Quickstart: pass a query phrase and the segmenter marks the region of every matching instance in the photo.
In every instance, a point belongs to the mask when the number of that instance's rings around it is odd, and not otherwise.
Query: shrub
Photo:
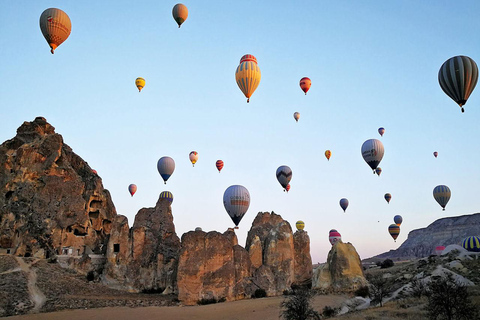
[[[411,295],[414,297],[419,298],[423,296],[428,296],[428,291],[427,286],[423,280],[421,279],[415,278],[414,277],[410,283],[411,289]]]
[[[391,259],[387,259],[385,260],[381,263],[381,267],[382,269],[387,268],[393,267],[394,265],[393,259],[392,261]]]
[[[212,298],[202,298],[202,299],[197,301],[197,304],[200,305],[204,305],[213,304],[217,303],[217,298],[216,300],[213,296]]]
[[[377,275],[368,277],[368,279],[367,279],[370,283],[369,295],[371,300],[373,304],[378,304],[383,307],[383,298],[387,296],[388,292],[387,279],[385,278],[380,274]]]
[[[338,311],[338,309],[337,308],[333,308],[329,306],[325,306],[323,310],[322,315],[326,318],[332,317],[336,315]]]
[[[285,298],[285,299],[280,305],[282,309],[281,316],[286,320],[302,320],[317,319],[321,319],[320,314],[312,308],[311,304],[314,294],[311,290],[305,289],[298,289],[294,290],[293,294]]]
[[[369,297],[370,293],[369,287],[367,286],[363,286],[359,288],[355,291],[355,295],[358,296],[360,296],[364,298]]]
[[[261,288],[258,289],[257,288],[252,296],[252,298],[262,298],[267,296],[267,294],[265,290]]]

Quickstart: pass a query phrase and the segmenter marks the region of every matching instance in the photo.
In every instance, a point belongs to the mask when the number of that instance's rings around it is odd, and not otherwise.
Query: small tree
[[[281,305],[282,310],[281,315],[285,320],[300,320],[321,319],[320,314],[311,307],[311,301],[314,295],[312,291],[307,289],[295,289],[293,294],[285,298]]]
[[[383,298],[387,296],[388,292],[387,279],[382,276],[382,274],[378,274],[378,275],[368,277],[367,280],[369,281],[370,285],[370,297],[373,304],[378,304],[383,307]]]
[[[477,306],[473,305],[469,297],[467,288],[464,284],[456,282],[452,274],[448,273],[448,274],[432,279],[428,286],[429,293],[427,307],[426,307],[430,319],[446,319],[450,320],[459,319],[479,319],[479,311]]]

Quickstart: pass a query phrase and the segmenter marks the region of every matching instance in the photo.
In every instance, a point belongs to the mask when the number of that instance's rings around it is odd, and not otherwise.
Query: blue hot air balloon
[[[339,202],[339,203],[341,207],[344,211],[345,212],[349,204],[349,203],[348,199],[344,198],[342,198]]]
[[[400,226],[403,221],[403,219],[400,215],[396,215],[394,218],[394,221],[396,225]]]
[[[276,176],[278,181],[284,189],[284,191],[285,191],[288,185],[291,180],[292,176],[292,171],[289,166],[283,165],[279,167],[276,172]]]
[[[465,238],[462,244],[463,248],[464,248],[469,251],[474,252],[480,252],[480,237],[474,236],[470,236],[470,237]]]
[[[168,191],[164,191],[160,193],[159,199],[165,199],[169,201],[171,205],[173,202],[173,194],[170,192]]]
[[[439,185],[435,187],[433,191],[433,195],[435,199],[443,209],[443,211],[445,210],[445,206],[446,206],[451,196],[451,192],[447,185]]]

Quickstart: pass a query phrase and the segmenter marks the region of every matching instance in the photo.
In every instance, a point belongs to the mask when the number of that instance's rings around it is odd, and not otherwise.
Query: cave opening
[[[119,253],[120,249],[120,244],[114,244],[114,253]]]

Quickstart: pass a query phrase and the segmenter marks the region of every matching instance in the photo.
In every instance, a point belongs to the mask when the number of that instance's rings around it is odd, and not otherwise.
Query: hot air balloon
[[[378,166],[375,170],[375,172],[379,177],[382,172],[382,169],[379,167]]]
[[[286,188],[290,181],[292,177],[292,171],[289,166],[283,165],[277,168],[276,175],[278,181],[284,189],[285,192]]]
[[[202,231],[202,228],[201,227],[197,227],[196,226],[195,231]]]
[[[385,128],[381,127],[378,129],[379,134],[380,134],[382,137],[385,132]]]
[[[294,118],[296,121],[297,123],[300,117],[300,113],[299,112],[295,112],[293,116],[294,116]]]
[[[396,215],[395,217],[394,215],[394,221],[396,225],[400,226],[403,221],[403,219],[400,215]]]
[[[160,199],[165,199],[170,202],[171,205],[173,202],[173,194],[171,192],[167,191],[164,191],[160,193],[159,198]]]
[[[438,152],[436,151],[434,152],[433,153],[434,157],[437,158],[438,154]]]
[[[435,249],[436,256],[437,255],[441,255],[445,249],[445,246],[437,246]]]
[[[54,50],[68,38],[71,32],[71,21],[68,15],[63,11],[59,9],[55,8],[51,8],[44,10],[40,17],[40,28],[42,33],[45,38],[51,49],[51,53],[54,54]]]
[[[98,175],[97,171],[93,169],[92,168],[92,173],[95,173],[93,174]]]
[[[194,151],[193,151],[191,152],[190,152],[189,156],[190,162],[191,160],[193,166],[194,166],[198,159],[198,152]]]
[[[226,210],[236,227],[234,228],[238,228],[238,225],[249,207],[250,201],[250,195],[247,189],[240,185],[232,185],[226,189],[223,198],[223,202]]]
[[[386,193],[384,196],[384,197],[387,202],[388,203],[389,203],[392,197],[390,193]]]
[[[325,152],[325,156],[327,159],[328,160],[329,160],[332,154],[333,153],[329,150],[326,150]]]
[[[474,60],[466,56],[455,56],[444,62],[439,71],[438,78],[439,83],[443,91],[461,107],[461,111],[464,112],[463,106],[467,101],[470,95],[476,86],[478,78],[478,67]]]
[[[172,10],[172,14],[174,19],[177,23],[179,28],[184,23],[188,16],[188,10],[186,6],[180,3],[179,3],[175,5]]]
[[[290,184],[287,184],[287,185],[285,189],[287,192],[288,193],[290,189]]]
[[[349,204],[349,203],[348,199],[344,198],[342,198],[339,202],[339,203],[341,207],[344,211],[345,212]]]
[[[140,93],[143,88],[144,88],[145,84],[145,79],[140,77],[138,77],[135,81],[135,85],[136,85]]]
[[[396,243],[396,240],[400,232],[400,228],[399,226],[395,224],[391,224],[388,228],[388,230],[390,234],[395,241]]]
[[[131,184],[128,186],[128,190],[132,197],[133,197],[133,196],[136,192],[137,190],[137,186],[135,184]]]
[[[470,237],[465,238],[462,244],[463,248],[464,248],[469,251],[474,252],[480,252],[480,237],[474,236],[470,236]]]
[[[341,234],[336,231],[330,231],[329,236],[329,242],[331,243],[332,247],[336,242],[341,241]]]
[[[304,230],[305,224],[303,221],[300,220],[296,222],[296,226],[297,230],[302,231],[300,230]]]
[[[221,160],[217,160],[216,163],[216,167],[219,172],[220,174],[220,172],[223,168],[224,166],[224,162]]]
[[[247,104],[251,96],[257,88],[259,84],[261,79],[261,75],[260,68],[258,67],[256,58],[253,55],[247,54],[241,58],[240,63],[236,70],[235,74],[236,82],[240,89],[244,94],[247,99]]]
[[[329,233],[334,232],[339,232],[335,229],[331,229],[329,232]]]
[[[451,196],[451,192],[447,185],[439,185],[435,187],[433,191],[433,195],[435,199],[443,209],[443,211],[445,210],[445,206],[446,206]]]
[[[299,83],[302,90],[304,91],[305,95],[306,95],[311,86],[311,80],[307,77],[303,77],[300,81],[300,83]]]
[[[370,139],[365,141],[361,147],[361,151],[363,158],[372,169],[375,175],[375,170],[381,161],[383,157],[384,153],[384,147],[381,141],[374,139]]]
[[[165,185],[167,183],[166,182],[173,173],[175,169],[175,163],[173,159],[170,157],[166,156],[159,159],[157,164],[157,168],[164,181]]]

